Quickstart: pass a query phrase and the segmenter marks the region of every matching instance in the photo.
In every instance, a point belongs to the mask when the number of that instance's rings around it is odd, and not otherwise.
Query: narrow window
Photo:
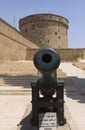
[[[57,35],[57,32],[55,32],[55,35]]]
[[[49,44],[49,39],[48,42]]]
[[[60,35],[58,38],[60,39]]]

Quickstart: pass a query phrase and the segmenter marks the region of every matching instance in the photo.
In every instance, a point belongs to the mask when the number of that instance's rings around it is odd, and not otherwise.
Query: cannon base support
[[[59,80],[58,82],[57,80],[56,93],[55,91],[56,95],[54,98],[53,96],[51,97],[47,96],[49,97],[40,97],[39,90],[39,88],[37,86],[37,81],[38,80],[34,81],[31,83],[32,91],[32,117],[31,122],[33,126],[39,126],[39,113],[54,112],[56,112],[58,123],[58,125],[63,125],[67,122],[66,121],[64,117],[64,95],[63,97],[64,93],[63,95],[64,91],[64,81]]]

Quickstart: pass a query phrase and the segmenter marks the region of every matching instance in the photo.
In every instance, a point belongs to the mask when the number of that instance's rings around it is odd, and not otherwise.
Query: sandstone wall
[[[20,34],[20,32],[18,31],[2,19],[0,17],[0,61],[13,60],[23,60],[21,59],[25,60],[26,58],[26,49],[29,48],[38,48],[37,46],[30,41],[28,40]]]
[[[21,35],[21,33],[6,22],[0,18],[0,62],[3,61],[18,60],[33,60],[34,55],[35,53],[39,48],[38,46],[34,44],[30,41],[25,38],[25,37]],[[83,58],[85,55],[85,48],[81,48],[83,49],[57,49],[57,50],[59,53],[61,57],[61,60],[64,61],[73,61],[77,59],[78,58]]]
[[[0,61],[3,62],[1,61],[5,62],[3,61],[17,60],[23,60],[21,59],[25,60],[26,58],[26,51],[27,47],[23,46],[20,44],[17,45],[17,42],[16,42],[11,39],[4,36],[0,34]]]
[[[83,55],[85,51],[85,48],[81,48],[83,49],[57,49],[58,53],[60,54],[61,60],[62,61],[74,61],[78,59],[76,58],[83,58]],[[28,60],[33,60],[34,55],[37,50],[38,49],[28,49],[30,48],[27,49],[26,58]]]
[[[34,43],[40,47],[44,47],[61,48],[68,48],[68,21],[66,18],[56,15],[50,14],[35,14],[37,15],[33,15],[25,17],[21,19],[20,19],[19,23],[19,27],[21,31],[21,32],[26,38],[31,39]]]

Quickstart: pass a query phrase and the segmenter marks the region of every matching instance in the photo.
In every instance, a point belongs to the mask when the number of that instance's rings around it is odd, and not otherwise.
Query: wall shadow
[[[37,76],[29,75],[20,75],[14,76],[6,74],[0,74],[0,80],[1,78],[0,84],[3,86],[5,84],[9,86],[9,85],[12,86],[19,87],[20,86],[24,88],[30,88],[32,80],[38,79],[37,78]]]
[[[17,126],[18,126],[17,130],[38,130],[38,127],[36,127],[32,126],[31,122],[32,112],[30,112],[27,116],[27,113],[25,117],[24,115],[24,117]]]
[[[85,103],[85,78],[71,77],[66,77],[68,78],[63,78],[63,79],[65,83],[64,89],[65,89],[67,97],[71,98],[77,101],[77,102],[84,103]],[[20,75],[14,76],[6,74],[0,74],[0,80],[1,78],[0,85],[1,83],[3,87],[3,82],[8,86],[15,86],[16,88],[20,86],[23,88],[31,88],[31,83],[32,81],[37,79],[37,76],[29,75]]]
[[[72,98],[73,100],[76,100],[77,102],[79,102],[79,103],[85,103],[85,78],[78,78],[78,77],[68,77],[63,80],[65,81],[65,87],[64,87],[66,91],[66,95],[67,95],[67,97]],[[67,81],[66,80],[68,80],[68,78],[71,80],[72,83],[71,83],[71,85],[69,85],[66,83]],[[69,82],[69,81],[68,82]]]

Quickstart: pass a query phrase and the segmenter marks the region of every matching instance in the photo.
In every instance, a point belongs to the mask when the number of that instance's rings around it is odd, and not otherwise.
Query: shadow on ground
[[[29,110],[29,106],[31,105],[28,105],[23,117],[19,124],[17,126],[17,130],[38,130],[38,127],[36,127],[32,126],[31,122],[32,112],[29,112],[32,110]]]
[[[20,75],[14,76],[6,74],[0,74],[0,85],[2,86],[6,85],[4,86],[13,86],[18,87],[16,86],[21,86],[25,88],[30,88],[30,86],[33,79],[34,81],[37,77],[38,76],[28,75]]]
[[[68,76],[65,80],[64,78],[65,82],[65,87],[64,87],[67,92],[66,94],[68,96],[66,97],[73,98],[71,99],[75,100],[80,103],[85,103],[85,78],[71,77],[68,78]],[[67,80],[70,79],[71,81],[71,86],[70,84],[68,85],[66,80]],[[69,81],[68,80],[68,82],[69,82]]]
[[[68,97],[73,99],[77,101],[77,102],[84,103],[85,103],[85,78],[71,77],[66,77],[68,78],[63,78],[63,79],[65,82],[65,87],[64,87],[67,92],[68,93],[66,93]],[[24,88],[30,88],[31,86],[31,82],[36,79],[37,79],[37,76],[29,75],[20,75],[14,76],[6,74],[1,74],[0,77],[0,85],[6,84],[6,86],[16,86],[14,87],[22,86]]]

